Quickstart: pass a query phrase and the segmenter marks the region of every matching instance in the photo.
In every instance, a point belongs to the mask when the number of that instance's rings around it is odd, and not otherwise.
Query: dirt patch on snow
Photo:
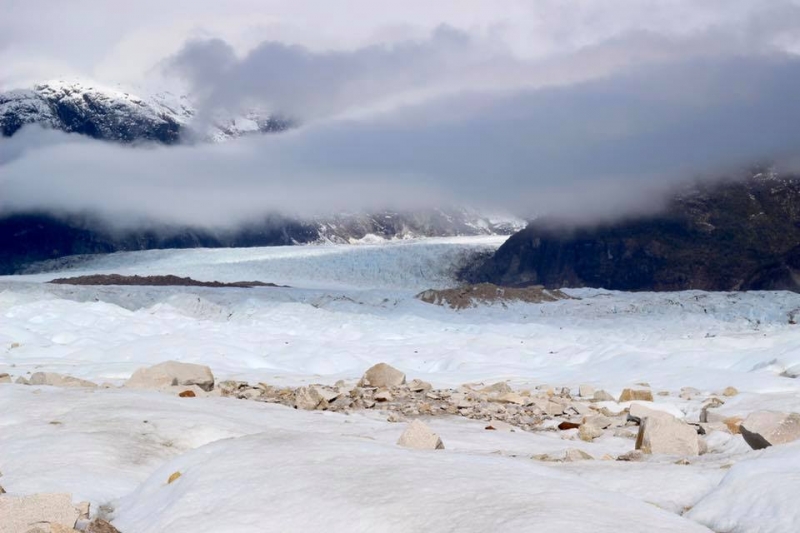
[[[504,304],[512,302],[542,303],[574,298],[559,290],[548,290],[541,286],[533,286],[522,288],[503,287],[487,283],[481,283],[452,289],[436,290],[430,289],[418,294],[417,298],[427,303],[439,305],[447,305],[454,309],[463,309],[476,306],[480,304]]]
[[[75,285],[117,285],[140,286],[191,286],[221,288],[280,287],[279,285],[257,281],[241,281],[226,283],[215,281],[208,282],[195,280],[189,277],[180,277],[172,275],[144,276],[127,276],[116,274],[93,275],[54,279],[49,283]]]

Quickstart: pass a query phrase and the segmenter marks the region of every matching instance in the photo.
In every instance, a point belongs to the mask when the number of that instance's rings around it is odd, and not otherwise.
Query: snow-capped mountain
[[[201,127],[192,123],[198,112],[189,97],[168,92],[140,95],[123,90],[75,81],[51,81],[38,84],[29,89],[19,89],[0,93],[0,130],[3,136],[12,136],[26,124],[35,124],[62,131],[81,134],[103,140],[126,142],[150,141],[171,144],[184,140],[223,141],[253,133],[279,132],[293,126],[289,120],[253,109],[241,116],[228,116],[217,113],[211,120],[204,120]]]

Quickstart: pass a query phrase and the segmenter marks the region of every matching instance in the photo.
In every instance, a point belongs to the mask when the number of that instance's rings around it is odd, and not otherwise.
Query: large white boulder
[[[700,440],[694,427],[665,413],[668,416],[649,416],[642,419],[640,423],[636,444],[636,449],[648,454],[659,454],[672,455],[695,456],[700,454]]]
[[[35,528],[38,524],[52,524],[66,528],[70,532],[74,527],[79,517],[80,513],[72,503],[72,498],[70,494],[47,494],[42,493],[22,496],[14,496],[6,494],[0,495],[0,533],[23,533]]]
[[[445,448],[439,436],[435,433],[425,424],[418,420],[414,420],[408,426],[399,439],[397,444],[406,448],[432,450],[441,449]]]
[[[79,387],[96,388],[97,384],[89,381],[62,374],[50,372],[37,372],[32,374],[29,380],[29,385],[45,385],[59,387]]]
[[[800,414],[794,413],[786,413],[771,411],[759,411],[750,414],[739,426],[740,432],[750,447],[754,449],[761,449],[778,444],[782,444],[800,439]]]
[[[155,389],[172,386],[185,386],[196,385],[207,392],[214,388],[214,376],[208,366],[174,361],[167,361],[148,368],[140,368],[125,382],[124,387]]]
[[[400,386],[406,383],[406,377],[404,373],[397,369],[385,363],[378,363],[368,369],[362,378],[360,385],[379,388],[388,388]]]

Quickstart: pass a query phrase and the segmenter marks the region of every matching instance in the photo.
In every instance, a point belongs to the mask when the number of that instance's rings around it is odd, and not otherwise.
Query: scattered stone
[[[514,426],[502,421],[498,420],[493,420],[483,429],[488,430],[492,430],[508,432],[514,432],[515,430]]]
[[[613,420],[607,416],[600,414],[595,415],[591,416],[585,418],[583,424],[584,425],[598,428],[599,429],[605,429],[609,427],[613,424]]]
[[[480,392],[487,394],[497,394],[499,395],[503,394],[512,393],[513,389],[505,382],[498,382],[488,386],[481,389],[480,388]]]
[[[178,396],[181,397],[196,397],[196,395],[194,391],[190,390],[185,390],[181,392],[180,392]]]
[[[170,475],[167,481],[167,484],[171,484],[182,476],[181,472],[177,471]]]
[[[390,412],[388,416],[387,417],[387,421],[391,423],[398,423],[404,421],[404,417],[400,414],[396,412]]]
[[[376,402],[388,402],[393,400],[393,396],[392,396],[391,392],[385,389],[383,389],[376,392],[373,398]]]
[[[735,417],[729,417],[724,419],[723,422],[725,426],[731,434],[740,434],[740,427],[742,422],[742,418],[734,416]]]
[[[43,385],[59,387],[74,387],[97,388],[96,384],[90,381],[85,380],[62,374],[50,372],[36,372],[30,376],[29,384],[34,385]]]
[[[86,501],[77,503],[76,508],[79,513],[79,519],[88,519],[90,515],[90,502]]]
[[[594,457],[587,453],[579,449],[574,448],[566,449],[564,460],[566,462],[573,462],[585,460],[593,460]]]
[[[432,450],[444,449],[444,446],[439,436],[435,433],[425,424],[418,420],[414,420],[408,426],[398,440],[397,444],[406,448]]]
[[[652,402],[653,398],[652,391],[648,389],[635,389],[627,388],[622,391],[619,399],[619,403],[634,401],[648,401]]]
[[[718,398],[713,397],[706,401],[702,406],[699,418],[700,418],[700,422],[707,423],[716,422],[720,422],[726,417],[723,415],[719,415],[713,412],[714,409],[724,404],[724,402]]]
[[[700,454],[700,445],[697,431],[691,426],[682,421],[670,416],[667,417],[658,416],[654,417],[649,416],[642,419],[636,443],[636,449],[648,454],[682,455],[689,456],[695,456]]]
[[[306,387],[300,387],[296,393],[294,407],[298,409],[307,410],[314,410],[322,406],[324,401],[327,404],[317,388],[312,386],[308,386]]]
[[[432,389],[432,385],[424,381],[417,379],[413,379],[408,385],[409,391],[418,393],[421,392],[426,392]]]
[[[0,494],[5,494],[6,492],[4,488],[0,485]]]
[[[96,518],[88,524],[86,528],[85,533],[120,533],[118,529],[108,522],[100,518]]]
[[[624,428],[617,428],[613,434],[615,437],[631,439],[636,439],[638,435],[638,432],[631,431],[630,429]]]
[[[14,496],[6,495],[0,496],[0,531],[17,532],[27,532],[32,524],[47,524],[60,526],[67,531],[72,531],[81,513],[72,505],[72,498],[70,494],[52,494],[40,493],[23,496]],[[54,527],[50,527],[49,531],[54,531]]]
[[[487,283],[482,283],[450,289],[438,290],[430,289],[417,294],[416,297],[424,302],[437,305],[446,305],[453,309],[457,310],[484,305],[490,305],[498,302],[504,305],[508,302],[520,301],[532,303],[541,303],[573,298],[559,290],[549,290],[541,286],[531,286],[522,288],[502,287]]]
[[[701,391],[695,388],[691,387],[683,387],[680,391],[679,397],[685,400],[689,400],[701,394]]]
[[[616,401],[614,397],[606,391],[602,390],[596,390],[593,396],[593,400],[597,402],[604,401]]]
[[[729,386],[723,390],[722,395],[726,397],[732,397],[738,395],[738,391],[735,387]]]
[[[397,369],[385,363],[378,363],[367,370],[360,382],[360,386],[368,386],[378,388],[386,388],[397,387],[406,383],[406,377],[404,373]]]
[[[659,396],[665,397],[670,395],[670,392],[665,390],[661,390],[663,391],[660,391],[656,394]]]
[[[756,450],[793,441],[800,439],[800,413],[784,413],[772,411],[758,411],[750,414],[739,426],[740,432],[749,446]]]
[[[617,457],[616,461],[633,462],[638,462],[644,460],[645,456],[643,452],[639,450],[633,450]]]
[[[29,385],[30,385],[29,381],[25,378],[21,376],[19,376],[15,381],[16,384]]]
[[[595,439],[603,435],[603,431],[601,428],[585,424],[582,424],[579,429],[579,438],[584,441],[591,442]]]
[[[596,392],[594,387],[590,385],[583,384],[579,386],[579,396],[582,398],[590,398],[594,397],[595,392]]]
[[[512,392],[502,394],[498,397],[496,401],[503,403],[509,403],[519,405],[523,405],[528,402],[524,397],[519,394]]]
[[[211,391],[214,386],[214,378],[209,366],[173,361],[168,361],[146,368],[139,368],[123,386],[133,388],[147,388],[151,389],[172,386],[185,386],[196,385],[205,391]]]
[[[7,373],[0,373],[0,384],[5,383],[12,383],[12,381],[11,376]]]
[[[651,408],[641,403],[632,403],[629,409],[628,419],[633,420],[636,424],[640,424],[643,419],[649,417],[659,417],[672,419],[676,417],[667,412]]]
[[[563,421],[557,426],[559,430],[565,430],[576,429],[580,428],[581,424],[579,423],[567,421]]]

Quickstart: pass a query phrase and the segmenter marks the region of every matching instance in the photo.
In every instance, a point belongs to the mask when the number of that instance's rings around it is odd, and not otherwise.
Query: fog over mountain
[[[1,145],[0,210],[86,210],[126,217],[215,226],[237,224],[269,211],[310,214],[345,210],[414,209],[445,203],[466,204],[528,216],[544,212],[590,220],[659,207],[660,192],[687,179],[724,174],[761,161],[787,162],[796,154],[800,116],[794,101],[800,82],[800,64],[794,52],[800,8],[792,2],[690,3],[652,4],[650,13],[640,3],[611,2],[604,8],[582,3],[575,13],[564,12],[551,3],[501,2],[473,13],[467,21],[453,9],[408,7],[408,27],[390,27],[372,4],[356,4],[354,34],[337,40],[285,29],[322,13],[308,7],[258,12],[276,13],[273,26],[241,23],[237,36],[212,21],[216,8],[199,2],[187,28],[166,38],[168,24],[156,28],[142,22],[147,2],[122,23],[116,37],[101,31],[94,39],[116,42],[105,59],[87,51],[83,36],[63,50],[51,43],[43,28],[56,22],[47,18],[34,28],[27,7],[15,4],[10,16],[32,32],[2,44],[2,59],[51,55],[77,75],[110,76],[110,57],[129,58],[130,69],[113,75],[133,82],[171,84],[193,96],[199,107],[193,119],[201,123],[218,112],[241,113],[254,106],[297,119],[299,127],[278,136],[249,138],[222,145],[196,144],[168,147],[110,145],[26,127]],[[23,71],[10,70],[16,74],[2,86],[23,82]],[[341,38],[335,16],[325,30]],[[153,37],[145,46],[142,32]]]

